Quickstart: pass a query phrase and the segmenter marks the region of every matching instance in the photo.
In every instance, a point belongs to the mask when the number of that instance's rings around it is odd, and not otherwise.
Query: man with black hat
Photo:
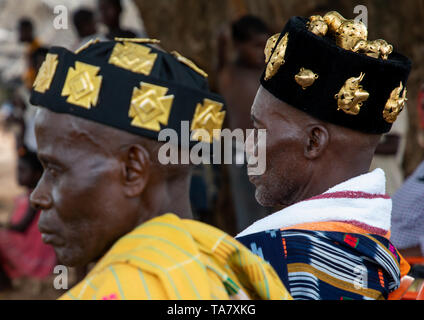
[[[261,176],[251,176],[250,181],[256,185],[256,200],[264,206],[280,206],[281,210],[255,223],[240,233],[237,238],[272,264],[294,299],[386,299],[399,286],[401,277],[408,272],[409,266],[389,241],[390,231],[391,199],[385,194],[385,174],[380,168],[368,173],[371,161],[381,135],[389,130],[404,106],[406,98],[406,84],[411,65],[407,58],[393,51],[393,47],[383,40],[368,41],[367,29],[362,22],[345,19],[335,11],[322,16],[313,16],[309,18],[292,17],[281,33],[270,38],[265,49],[267,66],[251,111],[254,128],[267,130],[266,150],[267,160],[266,172]],[[254,142],[250,136],[251,148],[246,149],[248,154],[253,154],[260,141]]]
[[[201,130],[211,133],[215,129],[220,129],[225,115],[222,98],[210,92],[203,72],[190,61],[176,52],[172,55],[152,47],[157,41],[142,39],[117,39],[109,42],[91,42],[74,53],[63,48],[53,47],[48,54],[34,84],[30,102],[41,107],[36,114],[36,133],[39,157],[45,170],[31,197],[31,204],[42,211],[39,226],[44,241],[53,245],[60,262],[68,266],[79,266],[98,261],[84,280],[65,294],[63,299],[209,299],[248,298],[276,299],[290,298],[278,277],[270,266],[223,232],[207,225],[189,220],[192,216],[189,200],[190,167],[186,164],[163,165],[158,154],[163,143],[158,141],[160,130],[173,129],[180,134],[181,121],[189,121],[193,137],[199,136]],[[183,148],[178,145],[170,146],[174,148]]]

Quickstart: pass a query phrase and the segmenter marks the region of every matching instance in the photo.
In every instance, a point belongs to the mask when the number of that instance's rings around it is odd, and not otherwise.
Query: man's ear
[[[327,147],[329,143],[330,136],[328,131],[326,127],[322,125],[318,124],[312,124],[307,126],[306,131],[306,141],[304,150],[304,154],[307,159],[312,160],[319,158],[323,153]]]
[[[143,146],[139,145],[132,145],[125,149],[124,158],[122,162],[122,177],[124,185],[125,191],[126,196],[131,197],[135,197],[141,194],[145,188],[150,174],[151,164],[150,157],[148,152]]]

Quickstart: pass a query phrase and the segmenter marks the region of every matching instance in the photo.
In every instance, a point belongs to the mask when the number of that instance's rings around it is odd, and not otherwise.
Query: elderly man
[[[39,157],[45,170],[31,197],[31,204],[42,211],[39,226],[44,241],[53,246],[60,262],[68,266],[81,266],[93,261],[97,262],[85,279],[65,294],[62,299],[214,299],[247,298],[275,299],[290,298],[273,269],[232,238],[215,228],[189,220],[192,216],[189,200],[190,167],[186,165],[163,165],[158,154],[163,143],[158,141],[160,129],[174,129],[181,135],[179,128],[182,121],[189,121],[195,137],[199,130],[209,131],[221,128],[224,115],[222,98],[209,92],[204,73],[190,61],[176,53],[172,55],[154,48],[148,43],[157,42],[144,39],[119,39],[111,42],[92,42],[73,53],[63,48],[55,47],[51,49],[36,79],[31,98],[32,103],[41,107],[36,116],[36,133]]]
[[[393,47],[383,40],[368,41],[366,27],[360,22],[345,19],[335,11],[323,16],[314,16],[310,18],[292,17],[281,33],[270,38],[265,49],[267,66],[251,111],[255,129],[266,129],[267,168],[263,176],[250,176],[251,181],[256,187],[256,200],[264,206],[281,207],[280,211],[256,222],[238,235],[238,239],[272,264],[295,299],[384,299],[399,286],[401,277],[408,272],[409,266],[389,241],[390,229],[391,200],[385,193],[385,176],[381,169],[368,173],[371,161],[381,135],[389,131],[406,100],[406,84],[410,68],[410,60],[397,53],[392,53]],[[252,154],[263,141],[253,141],[247,154]]]

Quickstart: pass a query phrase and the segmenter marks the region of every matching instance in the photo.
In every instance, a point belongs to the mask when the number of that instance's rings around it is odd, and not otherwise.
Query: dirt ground
[[[14,137],[11,132],[5,132],[0,126],[0,222],[3,223],[7,221],[13,207],[13,198],[25,191],[17,185],[15,174],[16,159]],[[13,290],[0,292],[0,299],[4,300],[21,299],[34,299],[38,300],[55,299],[63,293],[53,288],[53,284],[54,274],[50,278],[42,280],[28,279],[18,279],[13,282]]]

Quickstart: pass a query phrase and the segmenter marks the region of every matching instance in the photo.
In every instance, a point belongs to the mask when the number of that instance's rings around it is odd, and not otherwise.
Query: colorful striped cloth
[[[313,231],[292,229],[283,231],[279,230],[271,230],[237,238],[257,254],[273,265],[285,285],[295,300],[362,300],[387,299],[389,294],[399,287],[401,275],[401,257],[391,243],[385,238],[377,235],[359,234],[325,231]]]
[[[385,175],[380,168],[372,172],[349,180],[334,187],[322,194],[293,205],[256,222],[238,235],[237,239],[271,264],[277,272],[294,299],[338,300],[343,299],[387,299],[390,293],[399,287],[401,277],[407,274],[410,267],[389,240],[392,203],[390,197],[385,194]]]
[[[97,264],[84,280],[66,293],[60,299],[96,299],[107,300],[130,299],[170,299],[174,300],[185,299],[283,299],[288,300],[292,299],[272,267],[228,235],[217,229],[202,223],[191,220],[182,220],[173,214],[166,214],[141,225],[120,239],[115,244]]]

